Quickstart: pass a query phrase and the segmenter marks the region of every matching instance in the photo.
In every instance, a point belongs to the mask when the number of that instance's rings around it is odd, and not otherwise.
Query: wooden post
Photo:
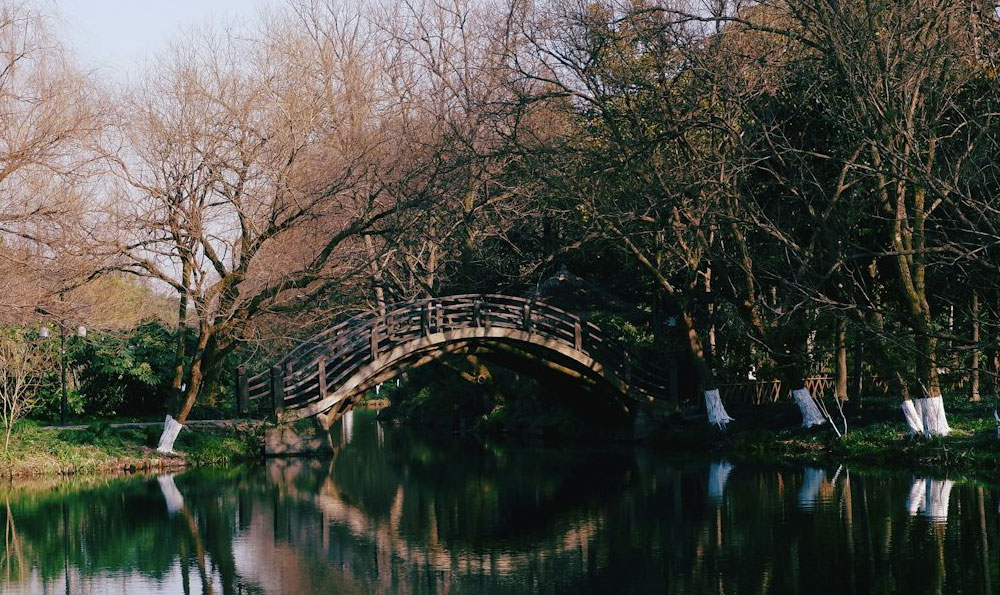
[[[443,305],[439,304],[434,308],[435,316],[435,332],[441,332],[443,325]]]
[[[431,322],[431,309],[432,305],[429,301],[423,308],[421,314],[421,331],[423,336],[428,336],[431,332],[430,328]]]
[[[326,359],[326,356],[321,356],[318,360],[317,364],[318,374],[319,395],[320,399],[324,399],[327,395]]]
[[[577,351],[582,351],[583,349],[582,324],[581,326],[581,320],[577,319],[574,322],[574,346]]]
[[[370,353],[372,361],[374,361],[378,358],[379,350],[378,346],[379,340],[378,331],[377,329],[379,320],[376,320],[373,324],[371,328],[370,335]]]
[[[249,405],[248,380],[245,366],[241,365],[236,369],[237,399],[237,417],[249,417]]]
[[[482,320],[481,301],[476,300],[473,305],[473,325],[478,328],[482,326]]]
[[[280,414],[284,407],[284,379],[282,367],[277,365],[271,367],[270,373],[271,385],[271,390],[272,408],[276,419],[279,418]]]
[[[530,304],[524,304],[522,310],[522,327],[525,332],[531,332],[532,325],[531,316],[531,308]]]

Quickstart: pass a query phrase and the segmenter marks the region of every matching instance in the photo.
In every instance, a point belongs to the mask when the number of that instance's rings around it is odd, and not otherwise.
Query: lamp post
[[[60,423],[64,425],[67,423],[68,413],[68,399],[66,373],[66,351],[67,337],[66,332],[67,328],[64,322],[59,322],[60,337],[59,355],[61,400],[60,411]],[[79,337],[86,337],[87,331],[85,326],[81,325],[76,328],[75,335]],[[47,339],[50,335],[48,326],[42,326],[39,332],[39,336]]]

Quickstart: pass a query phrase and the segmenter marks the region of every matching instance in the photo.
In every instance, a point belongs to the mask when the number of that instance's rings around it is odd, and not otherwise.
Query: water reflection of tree
[[[815,508],[803,507],[800,498],[806,475],[798,470],[740,469],[733,475],[725,498],[714,513],[685,507],[694,522],[688,525],[689,534],[675,536],[672,556],[680,563],[669,592],[784,593],[826,592],[837,593],[868,593],[989,591],[994,570],[987,562],[970,567],[969,560],[981,560],[988,547],[985,516],[977,514],[976,490],[957,488],[952,498],[952,507],[965,513],[951,516],[946,524],[930,515],[910,516],[905,504],[910,483],[897,475],[843,474],[837,483],[826,481],[819,491]],[[751,482],[754,489],[739,488]]]
[[[664,460],[647,453],[634,458],[628,451],[580,453],[466,445],[461,452],[396,432],[387,440],[384,452],[362,444],[342,451],[332,466],[310,470],[315,491],[288,500],[308,501],[320,512],[300,508],[298,521],[308,528],[319,513],[330,532],[323,540],[327,547],[315,553],[344,560],[361,583],[383,592],[456,592],[473,585],[475,592],[855,593],[956,592],[957,586],[985,593],[992,588],[985,515],[957,515],[946,524],[936,523],[933,515],[910,517],[905,505],[910,479],[901,475],[744,465],[712,477],[703,464]],[[952,509],[977,510],[973,490],[959,487],[952,498]],[[969,575],[968,560],[983,560],[979,574]],[[378,582],[386,577],[408,577],[388,585]],[[357,431],[355,440],[365,440],[365,432]]]
[[[186,477],[180,489],[185,492],[185,508],[167,521],[163,497],[156,483],[145,479],[115,480],[78,489],[70,484],[54,490],[21,491],[6,495],[5,525],[11,530],[17,520],[15,539],[22,545],[18,565],[36,570],[43,585],[69,580],[72,573],[82,578],[134,572],[161,582],[179,563],[185,587],[189,585],[188,568],[194,566],[199,569],[200,592],[210,593],[214,582],[221,584],[223,593],[233,593],[236,581],[232,548],[235,532],[229,519],[235,518],[237,495],[190,488],[191,484],[213,477]],[[209,485],[217,486],[218,476]]]
[[[1,494],[5,531],[4,569],[8,584],[27,580],[29,570],[48,587],[60,590],[65,563],[81,578],[135,573],[154,578],[181,576],[184,591],[241,592],[455,593],[470,592],[509,593],[914,593],[991,592],[998,561],[990,559],[989,539],[998,533],[996,517],[986,513],[988,493],[976,485],[956,484],[947,507],[940,503],[926,509],[950,514],[946,524],[924,512],[911,516],[906,504],[911,485],[910,476],[742,464],[711,469],[701,462],[668,459],[647,451],[610,448],[549,449],[431,441],[401,432],[387,432],[382,450],[373,427],[358,421],[353,441],[331,460],[288,459],[264,469],[190,472],[176,477],[184,504],[168,512],[158,482],[141,479],[34,491],[10,487]]]
[[[566,518],[578,516],[581,510],[596,510],[627,491],[633,464],[631,454],[623,449],[588,449],[522,448],[507,449],[493,444],[466,442],[436,442],[404,432],[392,432],[381,450],[363,442],[374,439],[374,432],[356,431],[358,443],[340,453],[330,471],[345,501],[359,506],[367,515],[383,521],[389,518],[398,486],[405,492],[400,530],[405,535],[419,539],[433,531],[443,543],[459,548],[470,547],[485,541],[515,546],[547,535]]]
[[[489,585],[488,591],[523,592],[525,584],[574,585],[584,583],[588,554],[605,530],[604,507],[625,495],[636,474],[628,451],[620,449],[581,451],[561,450],[507,449],[485,444],[436,443],[402,432],[391,432],[382,450],[365,441],[377,441],[376,432],[356,427],[354,442],[327,465],[300,461],[274,461],[268,470],[275,484],[283,486],[289,510],[275,509],[281,519],[294,518],[286,534],[299,535],[302,548],[318,542],[326,543],[326,553],[351,569],[351,575],[364,578],[369,589],[409,592],[403,585],[433,585],[446,590],[467,583]],[[296,504],[308,501],[323,517],[324,534],[318,540],[309,535],[316,519]],[[387,577],[408,576],[401,584],[384,584]]]
[[[5,582],[9,584],[13,582],[24,580],[30,570],[30,563],[28,555],[25,551],[23,541],[17,531],[10,504],[10,500],[8,496],[5,500],[5,514],[4,533],[5,537],[3,554],[0,558],[5,572]]]

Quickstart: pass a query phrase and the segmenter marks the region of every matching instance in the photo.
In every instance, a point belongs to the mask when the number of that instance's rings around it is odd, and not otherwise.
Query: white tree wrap
[[[156,477],[165,501],[168,513],[173,514],[181,510],[184,505],[183,497],[176,486],[173,474],[167,474]]]
[[[724,491],[729,475],[733,469],[733,465],[725,460],[720,462],[713,462],[710,467],[708,482],[708,489],[709,501],[715,505],[721,502]]]
[[[935,523],[943,523],[947,522],[950,497],[950,493],[954,484],[953,480],[946,480],[914,478],[907,501],[907,509],[911,516],[921,513]]]
[[[734,419],[730,417],[726,411],[721,399],[720,393],[718,389],[713,389],[704,392],[705,400],[709,423],[714,425],[721,429]]]
[[[164,424],[164,428],[159,441],[157,452],[168,454],[173,453],[173,449],[174,443],[179,433],[184,426],[167,414]]]
[[[915,405],[913,400],[905,399],[902,404],[902,408],[903,414],[911,435],[921,435],[924,431],[922,416],[917,409],[919,404]]]
[[[803,419],[802,424],[802,428],[808,428],[826,423],[826,419],[813,399],[808,389],[804,387],[791,392],[798,405]]]
[[[947,422],[944,405],[942,396],[917,399],[922,416],[922,422],[925,435],[930,436],[945,436],[949,434],[951,430]]]

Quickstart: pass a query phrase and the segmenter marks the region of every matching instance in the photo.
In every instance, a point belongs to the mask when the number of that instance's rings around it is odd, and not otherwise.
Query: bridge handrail
[[[300,352],[307,354],[328,344],[331,339],[336,339],[339,331],[349,327],[356,327],[356,323],[367,318],[373,318],[384,317],[408,310],[412,310],[414,306],[437,302],[443,303],[449,301],[468,303],[462,301],[478,298],[515,301],[520,303],[539,305],[564,315],[570,318],[580,318],[566,311],[533,298],[532,299],[498,294],[459,294],[448,296],[396,302],[374,309],[358,313],[311,337],[291,350],[272,365],[283,366],[291,361],[301,362]],[[252,383],[267,378],[270,370],[265,370],[248,379]],[[599,330],[597,326],[586,320],[587,326],[594,330]]]
[[[436,332],[485,326],[516,329],[522,326],[544,337],[555,340],[591,356],[641,394],[651,397],[662,397],[667,381],[653,370],[655,366],[636,358],[630,358],[626,352],[612,344],[597,325],[579,316],[536,299],[496,294],[463,294],[393,303],[380,308],[356,314],[313,336],[290,351],[270,368],[247,379],[248,400],[257,402],[272,394],[271,370],[277,368],[282,371],[281,406],[299,407],[321,398],[325,386],[333,386],[376,355],[367,352],[366,345],[376,354],[425,334],[433,327]],[[323,366],[324,372],[320,378],[321,361],[330,363]]]

